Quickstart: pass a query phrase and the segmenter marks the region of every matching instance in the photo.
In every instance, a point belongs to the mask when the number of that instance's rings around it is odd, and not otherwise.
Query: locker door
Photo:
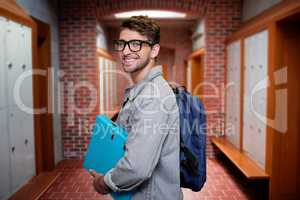
[[[251,37],[252,45],[252,53],[250,58],[251,60],[251,68],[249,72],[250,80],[250,86],[248,89],[247,93],[249,97],[250,114],[250,118],[249,122],[250,130],[248,134],[250,137],[247,139],[251,140],[251,144],[249,147],[248,151],[247,151],[250,156],[256,161],[257,152],[259,147],[257,145],[258,138],[257,137],[257,130],[259,126],[257,123],[254,110],[253,109],[255,106],[255,101],[257,94],[252,95],[252,91],[255,86],[258,82],[259,80],[257,76],[260,76],[257,74],[258,68],[258,60],[260,59],[260,55],[258,53],[259,46],[258,34],[256,34]],[[252,98],[252,103],[251,101]]]
[[[6,56],[5,60],[7,65],[6,66],[8,73],[7,72],[8,84],[8,106],[12,106],[16,105],[15,99],[13,94],[15,83],[17,79],[21,74],[23,70],[22,69],[22,62],[21,62],[24,58],[24,47],[22,33],[22,29],[21,25],[16,23],[12,21],[8,21],[7,25],[6,34]]]
[[[22,79],[19,79],[21,84],[19,90],[21,103],[22,102],[25,106],[27,108],[33,109],[33,96],[32,87],[33,89],[32,82],[32,77],[31,75],[27,76],[27,74],[32,68],[32,46],[31,29],[27,27],[23,26],[21,29],[21,34],[22,42],[20,45],[24,50],[20,56],[20,61],[21,63],[20,68],[22,75],[26,78]]]
[[[24,159],[23,157],[24,166],[23,170],[25,181],[28,180],[35,175],[35,163],[34,144],[34,137],[33,133],[34,131],[33,116],[30,114],[20,111],[21,119],[20,127],[23,131],[24,137],[22,137],[23,141],[21,141],[24,151]]]
[[[9,129],[11,145],[10,150],[11,148],[11,152],[10,156],[11,160],[12,186],[12,191],[10,192],[14,192],[18,189],[25,183],[27,175],[25,171],[26,167],[25,162],[24,163],[26,155],[27,156],[25,152],[24,143],[25,139],[24,134],[25,136],[26,130],[23,128],[27,128],[22,115],[22,111],[16,107],[10,107],[9,112]]]
[[[227,84],[229,84],[228,87],[226,95],[227,96],[226,107],[226,120],[227,124],[226,129],[226,136],[231,143],[233,139],[233,134],[234,134],[232,117],[233,113],[232,106],[232,94],[233,96],[232,87],[235,87],[231,85],[234,84],[232,78],[232,68],[233,58],[232,60],[233,54],[233,45],[231,44],[229,44],[228,49],[228,54],[227,67],[228,65],[227,74]]]
[[[244,146],[243,148],[249,155],[253,159],[263,168],[265,164],[265,146],[266,126],[265,122],[261,120],[260,116],[266,116],[266,99],[267,91],[268,90],[264,89],[257,91],[254,90],[257,85],[260,84],[263,79],[267,78],[267,73],[268,65],[267,67],[268,55],[268,42],[267,31],[263,31],[245,39],[245,63],[246,67],[245,74],[244,102],[244,135],[243,142]]]
[[[268,70],[268,31],[263,31],[265,32],[261,32],[258,36],[258,47],[257,51],[260,56],[257,60],[258,64],[257,68],[257,77],[259,77],[258,81],[262,81],[267,78]],[[266,122],[262,120],[259,116],[256,115],[256,121],[257,127],[256,132],[257,144],[258,148],[256,150],[257,160],[259,164],[263,167],[264,167],[265,163],[265,154],[266,132]],[[254,100],[255,102],[255,111],[260,115],[264,117],[266,117],[267,107],[267,89],[263,89],[258,92],[257,93]]]
[[[233,73],[233,78],[235,85],[233,94],[233,98],[234,98],[232,102],[234,103],[233,108],[234,106],[234,114],[233,119],[235,127],[235,136],[234,141],[236,146],[239,147],[240,143],[240,68],[241,64],[240,55],[240,41],[237,41],[234,45],[234,50]]]
[[[11,170],[11,184],[12,182],[11,192],[14,192],[18,189],[34,175],[35,171],[34,144],[33,115],[22,111],[25,107],[17,103],[14,94],[14,89],[16,82],[23,72],[32,68],[31,53],[32,49],[31,44],[31,32],[29,28],[10,21],[8,24],[6,35],[6,61],[12,65],[7,66],[7,71],[8,85],[7,89],[8,97],[8,121],[10,145],[11,153],[10,152]],[[20,94],[22,102],[28,107],[32,107],[32,77],[28,76],[20,85]]]
[[[251,81],[250,76],[251,72],[252,58],[251,60],[253,50],[252,43],[252,39],[251,37],[245,39],[245,43],[244,56],[245,60],[244,79],[244,104],[243,109],[244,107],[243,116],[243,121],[244,119],[243,128],[243,147],[244,151],[248,153],[251,152],[252,141],[250,133],[251,133],[251,124],[249,123],[251,114],[249,91],[251,86]]]
[[[4,37],[6,25],[6,21],[5,18],[1,17],[0,18],[0,54],[0,109],[4,108],[6,107],[5,98],[6,97],[5,92],[5,77],[6,79],[5,73],[5,69],[4,52],[4,45],[3,45],[5,41]]]
[[[0,178],[1,182],[0,187],[0,199],[6,199],[10,192],[10,166],[9,147],[9,142],[7,126],[7,110],[5,109],[0,109],[0,170],[1,168],[0,174]]]
[[[9,142],[7,124],[7,115],[5,88],[5,78],[6,80],[5,74],[4,49],[4,45],[0,45],[0,170],[1,168],[0,174],[0,178],[1,182],[6,184],[0,184],[0,199],[5,199],[9,196],[10,188],[10,173],[9,167],[10,169],[9,146]],[[4,44],[4,36],[6,24],[6,19],[2,17],[0,17],[0,44]]]
[[[11,163],[11,172],[12,192],[14,192],[18,189],[24,184],[32,177],[35,175],[35,165],[34,148],[33,127],[33,123],[32,116],[22,111],[17,107],[11,107],[9,110],[9,128],[11,147],[10,146],[11,151],[10,155]]]
[[[23,116],[22,120],[24,120],[24,131],[25,135],[23,146],[24,144],[25,151],[24,151],[26,155],[24,159],[25,165],[25,172],[27,176],[26,179],[28,179],[35,175],[35,157],[34,134],[34,123],[32,114],[27,112],[23,112]],[[24,26],[22,31],[24,37],[23,41],[24,45],[24,59],[22,63],[22,68],[23,72],[27,72],[32,69],[32,33],[30,28]],[[32,87],[33,89],[32,80],[32,76],[30,75],[22,82],[21,93],[21,98],[25,105],[29,108],[33,108],[33,94]]]
[[[240,110],[239,105],[240,107],[240,77],[240,41],[235,41],[237,42],[231,43],[228,47],[228,60],[227,67],[228,65],[227,76],[227,83],[231,85],[229,87],[228,85],[227,96],[226,108],[227,112],[227,131],[226,135],[229,141],[237,147],[239,147],[240,142],[239,144],[240,125],[239,120]]]

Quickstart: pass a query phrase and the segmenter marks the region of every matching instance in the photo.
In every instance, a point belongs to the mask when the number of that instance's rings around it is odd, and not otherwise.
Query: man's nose
[[[123,54],[126,55],[130,53],[132,53],[129,47],[129,44],[126,44],[123,50]]]

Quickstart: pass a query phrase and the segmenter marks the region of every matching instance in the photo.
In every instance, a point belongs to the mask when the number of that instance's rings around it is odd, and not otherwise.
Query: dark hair
[[[143,16],[142,15],[138,16],[133,16],[123,21],[121,25],[121,30],[125,29],[126,28],[136,31],[142,35],[147,37],[148,39],[149,40],[153,42],[153,44],[158,44],[160,41],[160,28],[156,22],[147,16]]]

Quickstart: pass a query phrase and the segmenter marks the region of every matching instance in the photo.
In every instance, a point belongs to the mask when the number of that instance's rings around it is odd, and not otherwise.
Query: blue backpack
[[[194,191],[200,191],[206,181],[206,118],[204,106],[201,102],[198,97],[192,95],[183,87],[175,87],[171,86],[176,97],[177,103],[179,108],[180,118],[180,175],[181,187],[190,189]]]

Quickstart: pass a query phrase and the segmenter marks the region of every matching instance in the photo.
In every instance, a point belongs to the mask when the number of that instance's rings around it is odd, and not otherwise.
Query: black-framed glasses
[[[127,44],[131,52],[136,52],[140,51],[144,43],[145,44],[149,44],[147,45],[152,46],[155,44],[152,41],[148,40],[131,40],[127,41],[123,40],[114,40],[113,43],[113,49],[116,51],[123,51],[125,48]]]

